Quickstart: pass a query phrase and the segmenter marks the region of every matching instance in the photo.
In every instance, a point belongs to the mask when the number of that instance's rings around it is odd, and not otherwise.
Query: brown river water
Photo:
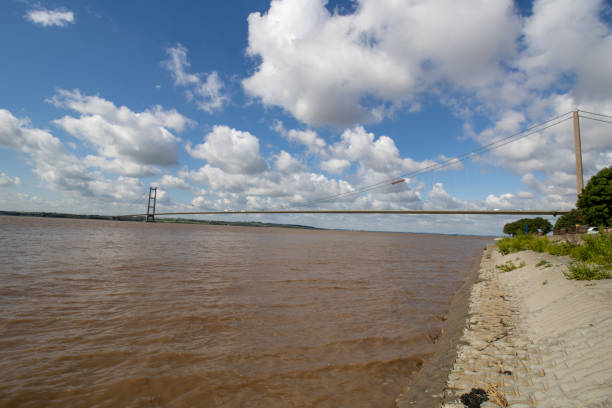
[[[484,238],[387,233],[285,229],[56,219],[0,216],[0,407],[393,407],[397,396],[433,351],[433,345],[443,329],[453,294],[467,278],[488,239]]]

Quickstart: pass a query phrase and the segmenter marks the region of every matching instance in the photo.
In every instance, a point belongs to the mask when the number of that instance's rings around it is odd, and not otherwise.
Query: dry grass
[[[508,407],[508,402],[503,393],[499,391],[496,384],[489,384],[487,388],[487,394],[489,397],[489,401],[493,402],[494,403],[500,407],[504,408]]]

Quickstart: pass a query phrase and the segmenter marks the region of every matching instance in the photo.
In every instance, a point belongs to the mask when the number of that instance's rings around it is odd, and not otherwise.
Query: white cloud
[[[341,140],[335,144],[330,148],[332,156],[337,159],[345,159],[352,162],[357,161],[360,165],[362,171],[372,171],[392,177],[419,170],[436,164],[436,162],[429,160],[418,162],[410,158],[401,158],[399,150],[391,138],[383,135],[376,138],[374,134],[365,130],[361,125],[354,128],[346,130],[341,134]]]
[[[432,187],[431,191],[427,194],[427,199],[426,203],[428,209],[445,210],[456,210],[461,209],[463,210],[474,209],[475,205],[466,201],[460,200],[453,196],[444,189],[443,183],[435,183]]]
[[[281,173],[296,173],[305,171],[306,167],[296,159],[289,153],[281,149],[281,152],[276,156],[275,161],[275,168]]]
[[[48,189],[60,191],[80,197],[80,201],[75,206],[80,212],[87,207],[88,202],[82,199],[95,198],[96,208],[106,213],[111,209],[107,204],[126,203],[132,203],[141,204],[144,200],[144,186],[140,180],[130,177],[119,177],[115,179],[108,179],[98,172],[90,172],[83,160],[68,152],[61,141],[47,131],[32,127],[28,119],[18,119],[6,110],[0,108],[0,147],[11,148],[29,155],[32,159],[34,172]]]
[[[21,181],[19,177],[16,177],[12,178],[4,173],[0,171],[0,187],[9,187],[21,184]]]
[[[229,97],[223,93],[224,85],[216,71],[205,74],[198,73],[194,74],[188,72],[190,65],[187,56],[187,49],[178,42],[175,46],[167,48],[168,59],[161,62],[162,66],[170,72],[175,81],[175,85],[187,88],[186,93],[188,99],[194,100],[198,108],[211,114],[215,111],[221,110],[229,101]]]
[[[44,27],[56,26],[63,27],[74,23],[74,13],[71,11],[61,9],[51,10],[41,8],[30,10],[26,13],[26,19],[35,24],[38,24]]]
[[[361,0],[354,14],[345,15],[330,14],[325,7],[325,0],[278,0],[272,2],[267,14],[253,13],[249,16],[249,39],[248,54],[262,58],[257,71],[242,82],[246,91],[268,105],[281,106],[303,122],[314,125],[329,124],[340,127],[381,120],[402,104],[415,102],[420,93],[441,82],[449,82],[459,88],[469,88],[493,82],[502,70],[502,62],[515,54],[515,41],[520,31],[520,20],[513,13],[513,3],[509,0],[490,2],[479,0],[458,3],[452,0],[429,2],[399,2],[392,0]],[[370,98],[372,102],[364,102],[364,98]]]
[[[115,158],[109,159],[101,156],[91,155],[86,155],[83,159],[83,163],[89,168],[97,168],[105,172],[119,174],[130,177],[144,177],[158,174],[162,171],[154,166],[138,164],[125,158]]]
[[[79,113],[80,117],[65,116],[52,122],[75,137],[88,142],[97,149],[98,156],[88,156],[88,165],[97,166],[104,170],[130,176],[155,174],[159,172],[151,166],[178,164],[177,143],[180,139],[172,133],[182,131],[193,122],[174,110],[165,110],[159,106],[140,112],[134,112],[125,106],[117,107],[113,103],[98,96],[90,96],[82,95],[79,90],[60,90],[49,102],[59,107],[71,109]]]
[[[155,184],[162,186],[166,188],[171,188],[188,190],[192,187],[181,178],[167,174],[164,174],[161,179],[158,180]]]
[[[304,145],[321,159],[321,168],[331,174],[340,174],[352,163],[357,162],[360,183],[375,183],[389,176],[417,170],[435,163],[430,160],[419,162],[401,157],[393,140],[385,136],[375,137],[355,124],[380,121],[401,109],[417,110],[424,95],[439,95],[441,101],[465,122],[466,133],[483,145],[518,132],[526,127],[577,108],[612,115],[612,33],[609,22],[604,21],[605,1],[589,0],[577,3],[570,0],[535,0],[531,16],[520,17],[510,0],[491,2],[481,0],[424,2],[420,1],[358,0],[354,12],[344,15],[329,13],[324,0],[275,0],[265,14],[254,13],[249,16],[249,42],[247,53],[258,58],[257,70],[242,82],[245,91],[267,105],[280,106],[307,125],[347,127],[341,141],[332,145],[316,144],[317,134],[312,129],[287,131],[279,123],[275,128],[288,139]],[[529,191],[512,193],[516,208],[535,203],[551,207],[525,194],[535,194],[551,203],[565,205],[576,199],[568,183],[574,171],[571,121],[507,145],[477,159],[520,174],[537,173],[539,182],[551,187],[545,190],[533,183],[524,185]],[[580,120],[583,131],[583,162],[586,179],[612,161],[612,142],[607,125],[586,120]],[[485,129],[469,130],[486,121],[493,123]],[[452,168],[460,168],[463,164],[454,160]],[[510,200],[506,196],[494,200]]]
[[[327,160],[321,162],[321,168],[325,171],[331,174],[338,175],[343,173],[351,164],[350,160],[334,158]]]
[[[268,165],[259,152],[259,140],[248,132],[241,131],[225,126],[214,126],[213,130],[205,137],[204,143],[197,145],[192,148],[190,143],[187,144],[187,150],[190,155],[194,157],[207,160],[209,164],[217,167],[230,174],[255,174],[263,172],[268,169]]]
[[[28,119],[17,119],[8,110],[0,109],[0,146],[12,148],[30,155],[34,159],[35,165],[34,172],[51,187],[69,191],[81,191],[87,194],[88,188],[87,184],[92,178],[87,172],[83,163],[74,156],[68,153],[60,140],[46,131],[31,127]]]
[[[318,155],[325,155],[327,152],[327,144],[324,139],[320,138],[316,132],[310,129],[302,130],[292,129],[286,130],[282,122],[276,121],[273,127],[273,129],[290,141],[306,146],[309,152]]]

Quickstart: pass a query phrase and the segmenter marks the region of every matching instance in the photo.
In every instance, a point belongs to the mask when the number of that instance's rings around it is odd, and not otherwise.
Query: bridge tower
[[[155,207],[156,203],[157,187],[153,188],[151,185],[150,187],[148,199],[147,213],[146,214],[145,222],[155,222]]]
[[[581,140],[579,118],[579,113],[577,110],[573,112],[574,136],[575,151],[576,163],[577,191],[578,198],[581,195],[584,189],[583,182],[582,153],[581,152]]]

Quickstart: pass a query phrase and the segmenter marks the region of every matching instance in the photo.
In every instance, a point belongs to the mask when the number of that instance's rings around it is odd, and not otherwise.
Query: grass
[[[566,275],[569,279],[584,280],[607,279],[612,278],[612,234],[583,235],[583,245],[577,245],[565,241],[559,242],[553,242],[544,237],[533,235],[519,235],[515,237],[502,239],[498,243],[498,251],[504,255],[524,250],[529,250],[558,256],[567,255],[574,259],[568,266],[569,271]],[[540,267],[548,267],[552,265],[543,261],[535,266]]]
[[[524,267],[526,265],[524,261],[521,261],[519,265],[515,265],[512,261],[508,261],[504,264],[496,265],[496,268],[502,272],[510,272],[510,271]]]
[[[569,279],[582,280],[593,280],[608,279],[612,278],[612,274],[607,270],[597,265],[592,263],[583,262],[577,261],[579,262],[573,262],[568,265],[569,272],[565,274]]]
[[[548,268],[553,266],[550,262],[545,260],[541,260],[537,265],[536,263],[536,267],[539,267]]]

